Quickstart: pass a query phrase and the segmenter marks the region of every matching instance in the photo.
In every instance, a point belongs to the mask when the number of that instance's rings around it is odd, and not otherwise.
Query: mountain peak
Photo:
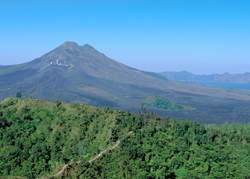
[[[77,51],[83,51],[81,50],[88,51],[97,51],[97,50],[88,44],[82,45],[84,46],[79,46],[76,42],[68,41],[65,42],[61,45],[59,46],[60,48],[72,50]]]
[[[75,42],[69,41],[67,41],[62,44],[50,52],[44,55],[36,61],[38,65],[37,64],[35,68],[41,68],[42,65],[44,69],[45,68],[52,66],[62,66],[67,67],[70,69],[76,68],[81,70],[85,68],[86,68],[86,63],[88,64],[100,62],[101,63],[107,63],[110,61],[106,59],[108,58],[104,58],[104,56],[94,48],[91,46],[87,44],[80,46]],[[97,64],[91,64],[94,66]]]
[[[79,48],[79,45],[75,42],[67,41],[65,42],[61,45],[59,46],[61,47],[69,49],[78,48]]]

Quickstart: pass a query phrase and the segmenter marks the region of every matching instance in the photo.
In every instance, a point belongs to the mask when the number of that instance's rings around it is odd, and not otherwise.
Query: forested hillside
[[[102,108],[84,105],[76,103],[70,104],[62,103],[58,100],[53,103],[44,100],[32,99],[9,98],[0,103],[0,177],[44,178],[168,178],[250,178],[250,126],[237,124],[212,125],[206,126],[186,120],[170,119],[164,116],[160,117],[153,113],[133,114],[129,112],[114,110],[108,107]],[[90,162],[95,156],[100,156]]]

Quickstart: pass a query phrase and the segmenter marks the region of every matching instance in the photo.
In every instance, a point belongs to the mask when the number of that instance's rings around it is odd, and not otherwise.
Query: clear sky
[[[164,0],[86,0],[0,0],[0,65],[19,64],[33,60],[52,50],[61,44],[66,41],[75,41],[80,45],[89,44],[107,56],[126,65],[143,70],[156,72],[167,71],[179,71],[186,70],[198,74],[206,74],[230,72],[231,73],[242,73],[250,71],[250,0]]]

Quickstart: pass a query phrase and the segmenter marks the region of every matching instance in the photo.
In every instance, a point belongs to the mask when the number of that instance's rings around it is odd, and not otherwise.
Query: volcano
[[[148,110],[157,112],[159,114],[163,114],[180,118],[189,118],[204,123],[208,123],[207,120],[214,123],[221,123],[226,121],[245,120],[249,120],[250,116],[248,107],[250,98],[249,91],[231,91],[223,88],[211,87],[207,87],[192,83],[180,83],[169,80],[156,73],[151,72],[147,72],[132,68],[107,57],[88,44],[81,46],[74,42],[66,42],[41,57],[29,62],[18,65],[0,66],[0,100],[10,96],[14,97],[18,90],[25,96],[25,94],[34,98],[39,98],[52,101],[59,99],[64,102],[70,103],[76,102],[101,106],[107,105],[110,107],[123,110],[129,110],[133,112],[137,112],[141,109],[140,101],[151,95],[157,95],[182,105],[186,105],[196,109],[193,111],[171,111],[159,109],[152,107],[146,107]],[[243,111],[244,117],[239,116]]]

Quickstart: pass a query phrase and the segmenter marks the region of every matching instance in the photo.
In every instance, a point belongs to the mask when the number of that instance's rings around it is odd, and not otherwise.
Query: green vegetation
[[[40,178],[40,177],[57,178],[178,178],[250,178],[250,125],[230,124],[204,126],[194,121],[171,119],[153,114],[132,114],[128,111],[126,112],[110,109],[108,107],[102,108],[84,105],[76,103],[70,104],[62,103],[58,100],[53,103],[43,100],[31,99],[9,98],[0,103],[0,177]],[[90,164],[89,161],[105,150],[102,155]],[[65,169],[58,173],[65,165]]]
[[[148,106],[152,106],[158,108],[170,110],[194,110],[196,109],[188,106],[181,105],[170,101],[166,99],[160,97],[156,95],[156,96],[153,95],[148,97],[142,101],[140,102],[145,104],[144,105]]]
[[[58,99],[54,101],[54,102],[58,108],[61,104],[61,101]]]
[[[16,94],[16,98],[21,98],[22,97],[21,92],[17,92]]]

